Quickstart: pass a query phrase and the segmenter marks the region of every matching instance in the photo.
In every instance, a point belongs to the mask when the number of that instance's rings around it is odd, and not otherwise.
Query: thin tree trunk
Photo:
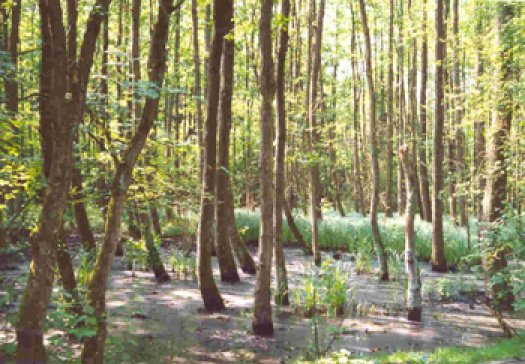
[[[366,74],[369,96],[369,128],[370,148],[372,172],[372,191],[370,213],[370,218],[372,230],[373,240],[379,257],[381,273],[381,281],[385,281],[389,279],[386,251],[382,242],[377,219],[377,208],[379,197],[379,180],[380,176],[379,172],[378,153],[376,142],[376,130],[375,99],[374,83],[373,83],[371,59],[372,59],[371,51],[370,38],[365,7],[364,0],[359,0],[360,11],[363,28],[363,32],[365,44],[365,56]]]
[[[275,93],[274,64],[273,60],[271,27],[273,16],[273,0],[261,0],[261,15],[259,23],[259,42],[261,61],[261,72],[260,85],[261,101],[260,116],[261,148],[259,160],[259,174],[261,190],[261,210],[258,261],[258,273],[255,285],[254,296],[254,307],[252,323],[253,330],[256,335],[267,336],[273,336],[274,330],[273,325],[270,288],[273,247],[273,197],[272,191],[273,169],[273,149],[272,145],[274,121],[273,110],[273,104]]]
[[[279,37],[279,45],[277,61],[277,76],[276,80],[277,94],[277,120],[275,172],[275,189],[274,212],[273,216],[274,220],[274,225],[273,229],[274,239],[277,280],[277,291],[275,294],[275,300],[278,305],[289,305],[288,281],[283,248],[282,233],[283,207],[283,203],[285,203],[285,168],[286,124],[285,85],[285,64],[289,38],[287,25],[281,26]],[[281,16],[285,18],[289,18],[290,10],[290,0],[282,0]]]
[[[406,144],[399,149],[399,158],[405,172],[406,180],[407,202],[406,206],[405,241],[405,269],[407,276],[408,287],[407,288],[407,317],[409,321],[413,321],[420,322],[422,311],[421,284],[418,269],[416,247],[416,235],[414,226],[414,222],[416,203],[416,188],[415,169],[412,163],[408,152],[409,148]]]
[[[195,87],[196,105],[197,127],[197,131],[199,151],[199,182],[202,183],[203,169],[203,127],[202,104],[201,74],[200,67],[199,44],[198,21],[198,15],[197,0],[192,0],[191,5],[192,12],[193,40],[193,59],[195,71]]]
[[[444,0],[436,0],[435,22],[436,32],[436,40],[435,53],[436,57],[435,70],[435,114],[433,152],[433,169],[432,210],[432,271],[446,271],[446,265],[444,251],[443,216],[443,204],[441,195],[443,190],[443,138],[444,116],[444,76],[443,71],[446,59],[445,58],[446,37],[443,13]]]
[[[388,49],[388,65],[387,88],[387,145],[386,168],[386,210],[385,212],[387,217],[393,217],[393,212],[392,188],[393,182],[393,138],[394,116],[394,103],[393,84],[394,80],[393,61],[394,33],[394,4],[395,0],[390,0],[390,9],[388,35],[389,40]]]

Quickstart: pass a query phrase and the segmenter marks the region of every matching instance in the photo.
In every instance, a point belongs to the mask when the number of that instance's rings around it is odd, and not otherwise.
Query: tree
[[[283,248],[282,233],[283,207],[283,203],[286,203],[284,190],[285,184],[285,157],[286,135],[286,116],[285,93],[285,66],[289,35],[288,34],[288,23],[281,26],[279,37],[279,46],[277,62],[277,77],[276,81],[277,91],[277,124],[275,162],[275,186],[274,219],[274,242],[276,263],[277,281],[277,292],[275,296],[276,303],[284,305],[289,304],[287,275]],[[286,20],[289,16],[290,12],[290,0],[283,0],[282,4],[281,14]]]
[[[414,222],[416,203],[416,186],[415,169],[408,154],[409,147],[406,145],[399,148],[399,155],[400,161],[405,172],[407,197],[406,210],[405,217],[406,221],[405,226],[405,271],[407,275],[408,286],[407,287],[407,316],[409,321],[421,321],[422,308],[421,297],[421,284],[418,269],[416,249],[416,235],[414,227]]]
[[[372,72],[372,65],[371,60],[372,58],[369,32],[366,12],[364,0],[359,0],[359,4],[365,44],[365,55],[366,75],[369,97],[369,132],[370,154],[372,169],[372,191],[370,211],[370,219],[374,244],[380,261],[381,279],[383,281],[389,280],[386,251],[382,242],[377,219],[377,210],[379,199],[379,171],[378,154],[376,136],[375,93]]]
[[[434,185],[432,191],[432,271],[446,271],[446,265],[444,251],[443,216],[443,204],[441,195],[443,190],[443,138],[444,116],[444,75],[446,38],[443,10],[444,0],[436,0],[435,22],[436,34],[435,57],[436,57],[435,74],[435,113],[433,150],[432,179]]]
[[[393,205],[392,197],[393,163],[393,138],[394,116],[394,99],[393,84],[394,80],[393,59],[394,35],[394,0],[390,0],[389,3],[390,14],[389,15],[388,40],[388,64],[387,87],[387,131],[386,182],[386,209],[385,213],[388,217],[392,217]]]
[[[104,361],[104,348],[107,332],[105,297],[107,282],[117,243],[121,237],[120,232],[123,212],[125,205],[127,191],[132,180],[132,173],[148,137],[150,131],[157,116],[160,96],[155,92],[148,94],[136,132],[128,143],[120,158],[115,156],[115,172],[111,187],[111,196],[107,211],[104,241],[98,253],[97,260],[88,284],[88,291],[87,296],[89,304],[97,321],[97,331],[95,336],[85,338],[81,358],[83,363],[100,363]],[[148,77],[151,87],[159,93],[162,87],[166,70],[166,44],[168,36],[169,22],[171,14],[182,5],[181,1],[174,6],[172,0],[162,0],[159,4],[157,21],[154,27],[147,61]]]
[[[231,0],[214,0],[213,4],[214,10],[213,21],[214,25],[213,36],[208,64],[207,111],[207,117],[205,126],[204,147],[203,178],[200,201],[201,211],[199,217],[197,241],[197,266],[199,287],[205,308],[209,312],[219,311],[225,308],[224,302],[214,281],[211,263],[211,252],[214,241],[213,229],[214,197],[216,166],[216,143],[217,121],[219,102],[220,80],[221,61],[223,50],[223,40],[227,32],[228,19]]]
[[[272,316],[270,285],[273,247],[273,196],[272,192],[273,168],[273,149],[272,145],[274,120],[273,111],[273,104],[275,93],[275,86],[271,27],[273,15],[273,0],[261,0],[261,14],[259,22],[259,42],[261,62],[260,92],[261,96],[260,119],[261,147],[259,159],[259,177],[261,188],[261,206],[260,229],[258,259],[258,271],[254,293],[254,309],[252,323],[253,330],[256,335],[267,336],[273,336],[274,330]]]

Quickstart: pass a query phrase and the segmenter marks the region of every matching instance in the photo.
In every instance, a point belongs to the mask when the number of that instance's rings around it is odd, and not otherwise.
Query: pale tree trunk
[[[387,217],[393,217],[393,212],[392,188],[393,182],[393,137],[394,115],[394,103],[393,84],[394,80],[393,61],[394,33],[394,4],[395,0],[390,0],[389,10],[390,8],[388,35],[388,64],[387,87],[387,145],[386,168],[386,210],[385,212]]]
[[[223,50],[223,40],[227,30],[228,18],[230,14],[231,0],[214,0],[213,4],[214,10],[213,20],[214,30],[209,57],[208,68],[207,103],[207,118],[204,131],[204,146],[203,181],[201,189],[200,213],[199,217],[197,243],[197,266],[199,287],[205,308],[209,312],[219,311],[225,308],[224,302],[214,281],[211,260],[211,255],[214,243],[213,219],[214,215],[214,202],[216,163],[216,143],[217,121],[219,102],[221,61]]]
[[[198,13],[197,0],[191,0],[193,36],[192,38],[193,42],[193,59],[195,71],[195,87],[196,105],[197,127],[197,131],[199,151],[199,182],[202,183],[203,169],[203,127],[202,104],[201,72],[200,67],[199,42],[198,23]]]
[[[405,141],[406,121],[405,104],[405,86],[404,65],[405,61],[404,50],[403,22],[400,22],[398,32],[398,73],[397,77],[398,81],[398,93],[397,97],[398,103],[398,119],[397,124],[398,126],[397,131],[398,135],[397,142],[397,148],[401,147]],[[404,177],[404,172],[401,165],[398,162],[397,187],[397,204],[398,214],[401,216],[405,213],[406,205]],[[400,0],[400,17],[404,17],[403,0]]]
[[[510,138],[511,124],[513,115],[512,84],[512,64],[513,60],[511,55],[513,44],[511,23],[514,15],[512,5],[502,3],[498,5],[497,26],[497,41],[500,65],[497,71],[498,84],[501,88],[498,93],[496,110],[493,111],[493,118],[487,148],[487,175],[483,203],[483,232],[482,236],[483,258],[483,265],[488,280],[501,273],[507,267],[506,250],[501,247],[493,233],[494,224],[500,223],[504,215],[505,202],[507,198],[507,183],[506,154]],[[497,310],[511,309],[514,301],[514,297],[508,275],[499,278],[497,282],[490,282],[492,296]]]
[[[240,280],[230,244],[229,229],[231,216],[228,212],[227,198],[232,195],[230,191],[229,166],[229,157],[230,137],[232,120],[232,96],[234,64],[234,50],[235,46],[233,40],[229,39],[224,39],[223,43],[222,62],[222,78],[220,88],[220,92],[218,124],[219,143],[218,152],[218,167],[216,170],[216,184],[215,188],[216,200],[215,214],[216,228],[216,232],[215,245],[220,268],[221,281],[234,284]],[[220,9],[227,12],[226,34],[232,31],[234,26],[232,18],[234,14],[233,5],[233,1],[229,1],[228,8]]]
[[[378,152],[376,142],[376,133],[375,96],[374,85],[372,76],[371,51],[370,38],[365,7],[364,0],[359,0],[359,4],[365,44],[365,56],[366,74],[369,97],[369,132],[372,173],[372,178],[373,182],[372,191],[370,211],[370,217],[373,239],[376,250],[379,257],[381,273],[381,281],[389,280],[386,252],[380,234],[377,217],[377,208],[379,197],[379,173]]]
[[[273,336],[274,330],[273,325],[270,288],[273,247],[273,195],[272,191],[273,169],[273,149],[272,144],[274,120],[273,112],[274,112],[273,104],[275,93],[274,64],[273,60],[271,27],[273,15],[273,0],[261,0],[261,15],[259,23],[259,42],[261,62],[260,90],[261,96],[260,120],[261,148],[259,159],[259,174],[261,190],[261,210],[258,260],[258,273],[255,285],[254,296],[254,307],[252,323],[253,330],[256,335]]]
[[[414,221],[416,205],[416,188],[415,168],[411,161],[409,154],[409,149],[406,144],[399,149],[399,157],[406,176],[406,187],[407,197],[405,223],[405,271],[407,275],[407,280],[408,284],[407,291],[407,309],[408,321],[421,322],[422,307],[421,292],[421,284],[418,269],[417,260],[416,235],[414,225]]]
[[[310,209],[312,229],[312,249],[315,265],[320,266],[321,262],[321,257],[319,249],[318,225],[321,218],[321,208],[320,204],[321,198],[321,190],[318,154],[318,146],[319,140],[317,120],[317,111],[319,107],[317,97],[317,86],[321,67],[322,35],[325,6],[325,0],[321,0],[320,3],[315,40],[315,46],[313,50],[312,74],[309,86],[310,90],[309,94],[310,98],[308,114],[310,133],[310,151],[315,159],[311,163],[309,170],[310,176]]]
[[[48,184],[45,191],[39,227],[30,238],[32,253],[31,270],[23,298],[20,305],[16,327],[17,343],[17,360],[24,363],[45,362],[46,356],[44,348],[42,327],[45,319],[54,279],[54,268],[57,256],[57,243],[62,225],[64,212],[66,207],[73,163],[73,143],[77,126],[81,119],[88,81],[93,61],[93,56],[103,16],[99,11],[92,11],[86,23],[86,30],[78,63],[70,72],[67,66],[66,38],[60,2],[53,1],[48,3],[39,2],[42,36],[42,68],[47,71],[41,74],[40,85],[43,96],[40,101],[40,124],[42,140],[42,152],[50,157],[44,159],[44,171],[48,171]],[[109,6],[110,0],[98,0],[95,9],[105,9]],[[72,92],[70,100],[66,96],[69,87]],[[67,81],[72,81],[68,88]]]
[[[429,222],[432,222],[432,211],[430,195],[427,156],[427,146],[426,142],[427,136],[427,100],[426,96],[428,76],[428,47],[427,43],[428,39],[427,30],[427,0],[425,0],[423,10],[423,17],[422,21],[423,27],[422,31],[423,35],[421,50],[421,69],[420,100],[420,130],[419,157],[420,187],[422,206],[422,211],[423,219]]]
[[[275,179],[274,226],[273,228],[275,253],[277,282],[277,291],[275,295],[275,300],[278,305],[289,305],[289,298],[287,274],[283,246],[282,236],[283,204],[285,200],[285,158],[286,136],[286,116],[285,93],[285,64],[289,38],[287,25],[281,27],[279,37],[279,45],[277,61],[277,77],[276,81],[277,93],[277,127],[276,140]],[[289,18],[290,10],[290,0],[282,0],[281,15],[285,18]]]
[[[132,173],[158,113],[159,98],[147,97],[142,113],[141,119],[136,132],[128,144],[121,158],[115,157],[116,170],[111,187],[111,197],[106,218],[105,237],[97,258],[88,286],[87,299],[97,321],[97,332],[95,336],[84,339],[84,345],[81,355],[82,363],[92,364],[104,362],[104,346],[107,335],[107,317],[105,296],[108,279],[117,243],[121,237],[121,226],[122,216],[125,204],[127,190],[132,181]],[[173,0],[163,0],[159,3],[158,18],[152,34],[147,64],[149,81],[160,88],[163,84],[166,67],[166,44],[168,36],[169,21],[171,14],[181,3],[173,6]]]
[[[443,138],[444,116],[444,76],[446,37],[443,13],[444,0],[436,0],[435,22],[436,32],[436,40],[435,53],[436,57],[435,70],[435,112],[432,175],[433,184],[432,195],[432,271],[446,271],[446,265],[444,251],[443,214],[443,204],[442,200],[443,186]]]

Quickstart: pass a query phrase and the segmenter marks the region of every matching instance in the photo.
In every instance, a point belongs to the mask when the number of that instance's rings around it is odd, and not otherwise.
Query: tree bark
[[[365,44],[365,56],[366,74],[369,97],[369,136],[372,171],[372,177],[373,181],[370,211],[370,219],[374,244],[380,261],[381,277],[381,281],[387,281],[389,277],[386,252],[380,234],[377,217],[377,207],[379,200],[379,180],[380,176],[379,172],[378,153],[376,142],[376,132],[375,95],[374,86],[372,73],[370,37],[364,0],[359,0],[359,4]]]
[[[416,235],[414,226],[414,222],[416,203],[416,188],[415,169],[412,163],[408,152],[409,148],[406,144],[399,149],[399,157],[406,176],[406,184],[407,198],[405,218],[405,269],[407,276],[408,285],[407,290],[407,317],[409,321],[421,322],[422,307],[421,292],[421,286],[417,263]]]
[[[128,144],[120,160],[116,161],[116,170],[111,187],[111,197],[108,207],[104,241],[99,252],[91,278],[88,283],[88,291],[87,295],[89,304],[92,309],[97,320],[97,336],[85,338],[81,358],[82,362],[89,364],[102,363],[104,359],[104,346],[106,339],[107,331],[105,295],[109,274],[117,243],[121,237],[121,223],[126,197],[126,193],[132,179],[132,173],[158,113],[159,98],[147,96],[141,118],[135,134]],[[171,14],[181,3],[173,7],[173,0],[162,0],[159,4],[158,16],[152,36],[148,58],[148,77],[150,82],[160,89],[163,83],[166,67],[166,44],[168,36],[169,21]]]
[[[388,47],[388,65],[387,88],[387,145],[386,168],[386,209],[385,213],[388,218],[393,216],[392,188],[393,182],[393,141],[394,113],[394,101],[393,84],[394,80],[393,61],[394,33],[394,0],[390,0],[390,2],[389,10],[390,8],[388,35],[389,42]]]
[[[285,168],[286,124],[285,85],[285,67],[289,36],[288,31],[288,24],[281,26],[279,37],[279,45],[277,61],[277,76],[276,80],[277,94],[277,120],[275,172],[275,184],[274,221],[274,239],[277,280],[277,291],[275,295],[275,302],[280,305],[289,305],[288,281],[283,248],[282,234],[283,204],[285,200]],[[290,10],[290,0],[282,0],[281,16],[286,19],[289,18]]]
[[[229,228],[231,225],[231,216],[228,212],[227,198],[232,195],[230,191],[229,166],[229,155],[230,139],[232,120],[232,96],[234,64],[234,50],[235,46],[233,40],[229,39],[224,39],[223,43],[222,62],[222,77],[220,91],[218,126],[219,139],[218,156],[218,167],[216,171],[216,184],[215,188],[216,200],[215,214],[216,228],[216,236],[215,243],[220,269],[221,281],[234,284],[240,280],[235,261],[232,254],[232,248],[230,244]],[[220,9],[227,12],[226,34],[232,32],[234,27],[233,18],[234,14],[233,1],[229,1],[228,8]]]
[[[252,322],[252,327],[255,334],[262,336],[273,336],[274,332],[272,314],[270,285],[273,249],[273,196],[272,191],[273,169],[273,149],[272,144],[274,120],[273,112],[274,112],[273,104],[275,93],[274,64],[273,60],[271,27],[273,16],[273,0],[261,0],[261,14],[259,24],[259,43],[261,62],[260,90],[261,96],[260,118],[261,148],[259,159],[259,175],[261,190],[261,209],[258,263],[258,273],[255,285],[254,296],[254,310]]]
[[[446,271],[446,265],[444,251],[443,218],[443,204],[441,195],[443,190],[443,138],[444,116],[444,78],[443,71],[446,59],[445,58],[446,37],[443,13],[444,0],[436,0],[435,22],[436,32],[436,38],[435,53],[436,57],[435,76],[435,116],[434,131],[433,154],[433,182],[434,186],[432,190],[432,271]]]
[[[219,101],[221,60],[223,49],[223,40],[227,32],[227,26],[231,0],[214,0],[213,4],[214,12],[213,18],[214,28],[208,65],[207,106],[207,118],[205,126],[204,147],[203,181],[201,191],[201,212],[199,218],[197,242],[197,265],[199,286],[205,309],[209,312],[216,312],[224,309],[225,305],[213,278],[213,273],[211,263],[211,254],[214,242],[213,222],[214,212],[214,201],[216,166],[216,144],[217,120]]]

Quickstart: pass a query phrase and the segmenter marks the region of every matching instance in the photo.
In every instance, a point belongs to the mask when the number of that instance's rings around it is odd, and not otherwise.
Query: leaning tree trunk
[[[261,147],[259,162],[259,172],[261,191],[261,207],[260,230],[258,260],[258,273],[255,285],[254,296],[254,309],[252,323],[252,327],[256,335],[273,336],[274,330],[273,326],[270,288],[273,247],[273,201],[272,190],[273,168],[273,149],[272,145],[274,120],[273,112],[273,104],[275,92],[274,67],[273,60],[271,27],[273,15],[273,0],[261,0],[261,15],[259,23],[259,42],[261,61],[260,91],[261,95],[260,117]]]
[[[443,192],[443,138],[444,116],[444,80],[445,50],[446,44],[443,11],[444,0],[436,0],[435,24],[436,28],[436,44],[435,49],[436,59],[435,82],[435,113],[433,155],[433,180],[434,186],[432,190],[432,271],[446,271],[446,265],[444,251],[443,210],[442,194]]]
[[[142,113],[141,119],[135,134],[127,146],[120,160],[116,161],[116,170],[111,187],[111,197],[106,218],[105,237],[97,258],[96,264],[89,282],[87,295],[89,304],[97,321],[97,332],[95,336],[84,339],[84,345],[81,356],[82,362],[89,364],[102,363],[104,359],[104,346],[107,334],[107,325],[105,297],[107,283],[117,243],[121,236],[121,226],[122,216],[125,204],[127,189],[131,183],[133,169],[146,142],[149,133],[157,117],[159,97],[147,97]],[[148,74],[150,82],[161,89],[163,83],[166,67],[166,44],[168,36],[169,21],[171,14],[181,3],[174,7],[172,0],[162,0],[159,4],[158,18],[154,28],[148,56]]]
[[[214,31],[208,65],[207,108],[207,118],[205,126],[204,145],[203,181],[201,191],[201,199],[200,203],[201,209],[198,226],[197,247],[197,266],[199,287],[205,308],[209,312],[219,311],[225,308],[224,302],[214,281],[211,263],[211,255],[214,242],[213,227],[215,178],[216,170],[216,144],[217,118],[219,102],[221,59],[223,51],[223,40],[226,35],[230,4],[232,0],[214,0],[213,4],[214,8]]]
[[[373,181],[370,212],[370,218],[374,243],[380,260],[381,278],[382,281],[388,280],[389,276],[387,262],[387,255],[380,234],[377,217],[377,208],[379,197],[379,180],[380,176],[379,172],[378,153],[376,142],[376,130],[375,99],[375,95],[372,72],[370,38],[365,7],[364,0],[359,0],[360,11],[363,28],[363,32],[365,43],[365,54],[366,74],[369,97],[369,128],[370,148],[372,171],[372,177]]]
[[[407,301],[408,321],[421,322],[422,305],[421,294],[421,285],[418,271],[416,245],[416,235],[414,225],[414,221],[416,205],[416,186],[417,182],[415,176],[415,169],[408,154],[409,147],[406,145],[399,148],[399,158],[405,173],[406,189],[407,197],[405,222],[405,269],[407,276],[408,287],[407,288]]]
[[[57,253],[57,243],[62,225],[64,212],[66,207],[71,177],[70,172],[73,166],[73,143],[77,126],[82,117],[82,111],[97,38],[103,18],[102,12],[92,11],[87,21],[85,34],[77,66],[68,68],[67,61],[66,40],[60,2],[40,3],[40,9],[42,40],[42,72],[40,82],[42,96],[40,102],[40,121],[42,141],[42,152],[44,156],[44,170],[49,177],[44,196],[39,226],[30,239],[32,254],[31,271],[19,310],[18,321],[16,325],[17,345],[17,361],[27,363],[46,362],[42,328],[52,289]],[[107,8],[111,0],[98,0],[94,9]],[[68,89],[72,91],[70,97],[66,97]],[[68,86],[68,78],[71,82]]]
[[[218,167],[216,171],[216,184],[215,188],[216,198],[215,221],[216,219],[216,235],[215,244],[219,262],[221,281],[229,283],[236,283],[240,280],[230,244],[229,231],[231,215],[228,211],[227,199],[231,194],[230,190],[229,167],[229,159],[230,137],[232,121],[232,96],[234,64],[234,51],[235,45],[233,40],[229,39],[224,39],[223,43],[222,62],[222,77],[220,91],[218,126],[219,137],[218,160]],[[233,20],[234,12],[233,5],[233,1],[228,3],[229,7],[223,10],[228,12],[227,19],[228,19],[226,33],[232,32],[234,27]]]
[[[288,27],[285,25],[280,28],[278,57],[277,62],[277,78],[276,82],[277,90],[277,122],[275,172],[275,177],[274,224],[274,239],[277,280],[277,291],[275,295],[275,300],[278,305],[289,305],[288,283],[283,246],[282,236],[283,204],[285,200],[285,157],[286,135],[286,118],[285,91],[285,71],[286,53],[288,46]],[[285,18],[289,18],[290,8],[290,0],[282,0],[282,4],[281,15]]]

